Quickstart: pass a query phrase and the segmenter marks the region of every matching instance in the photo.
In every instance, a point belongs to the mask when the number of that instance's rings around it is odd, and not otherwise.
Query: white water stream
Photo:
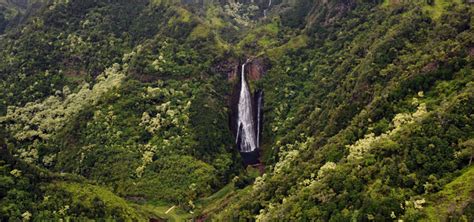
[[[241,88],[239,96],[238,109],[237,126],[238,126],[236,143],[239,144],[240,142],[240,152],[248,153],[256,150],[258,145],[257,140],[256,130],[253,118],[252,99],[249,87],[246,81],[245,76],[245,66],[247,65],[248,61],[242,65],[241,76]]]

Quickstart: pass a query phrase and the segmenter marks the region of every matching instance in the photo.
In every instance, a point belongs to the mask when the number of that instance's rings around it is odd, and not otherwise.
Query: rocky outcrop
[[[253,81],[261,79],[270,67],[270,62],[263,58],[256,58],[258,59],[254,59],[248,66],[249,73],[248,75],[248,79]]]
[[[264,77],[265,73],[270,69],[270,61],[265,58],[256,58],[247,64],[247,77],[249,81],[255,81],[260,79]],[[239,79],[240,67],[240,62],[234,59],[229,59],[228,61],[222,62],[216,65],[216,71],[223,73],[227,73],[228,80],[233,82]]]
[[[229,58],[225,60],[221,60],[215,63],[212,68],[215,73],[220,73],[225,74],[228,80],[231,81],[236,81],[237,79],[237,73],[239,68],[239,64],[240,64],[239,60],[231,57],[230,55]]]

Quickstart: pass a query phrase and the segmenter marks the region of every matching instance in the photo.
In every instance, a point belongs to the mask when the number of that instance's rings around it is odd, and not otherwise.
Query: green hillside
[[[107,1],[88,0],[50,1],[24,1],[0,0],[0,72],[0,221],[84,221],[371,221],[474,221],[474,182],[472,162],[474,154],[474,60],[473,5],[462,1],[361,1],[357,0],[249,1]],[[245,166],[245,156],[238,151],[240,144],[232,125],[241,83],[239,79],[242,67],[246,66],[250,91],[264,90],[262,139],[259,145],[260,166]]]

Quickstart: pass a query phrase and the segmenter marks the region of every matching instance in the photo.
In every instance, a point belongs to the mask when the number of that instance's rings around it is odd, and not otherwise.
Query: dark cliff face
[[[238,110],[239,96],[241,88],[241,79],[239,74],[241,73],[241,65],[239,62],[235,67],[235,69],[230,72],[229,75],[229,81],[230,79],[233,83],[234,82],[232,91],[228,100],[229,105],[230,109],[229,118],[229,126],[234,137],[234,139],[237,135],[238,128],[237,127]]]
[[[249,62],[246,67],[247,77],[248,81],[254,81],[259,80],[264,77],[265,73],[271,68],[271,62],[266,58],[257,58]],[[239,62],[234,59],[230,59],[220,63],[216,65],[219,72],[226,73],[229,81],[234,81],[239,80],[240,69]]]
[[[269,61],[265,58],[256,58],[249,64],[248,69],[249,74],[248,75],[248,79],[253,81],[258,80],[264,77],[265,73],[268,71],[271,66]]]

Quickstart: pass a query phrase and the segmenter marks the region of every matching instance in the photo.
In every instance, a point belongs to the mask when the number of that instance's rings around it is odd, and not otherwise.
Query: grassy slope
[[[432,5],[434,6],[425,6],[424,9],[428,11],[435,18],[439,18],[442,14],[447,8],[449,6],[453,3],[462,4],[462,1],[460,0],[433,0],[436,2]]]
[[[433,5],[429,5],[424,2],[426,1],[419,1],[425,11],[429,12],[430,15],[435,19],[439,18],[443,13],[452,3],[463,4],[463,0],[432,0],[434,1]],[[384,0],[383,7],[387,7],[392,6],[398,4],[396,3],[401,1],[397,0]]]
[[[134,205],[140,212],[141,214],[151,216],[158,216],[159,218],[163,218],[171,222],[177,222],[190,220],[199,215],[204,217],[211,214],[219,211],[223,209],[230,200],[235,196],[237,192],[235,188],[233,183],[227,185],[215,193],[208,197],[203,198],[197,201],[196,206],[196,212],[193,214],[186,212],[182,209],[176,206],[175,208],[168,204],[160,202],[151,202],[144,205]],[[171,210],[169,209],[174,208]]]
[[[223,209],[230,200],[234,197],[237,192],[235,188],[233,183],[227,185],[215,193],[208,197],[203,198],[197,201],[196,206],[197,211],[193,214],[185,211],[178,207],[172,208],[174,207],[166,203],[158,202],[151,202],[144,205],[135,205],[136,208],[140,210],[142,214],[151,216],[155,215],[161,218],[164,218],[172,222],[176,222],[189,220],[199,215],[202,216],[206,216],[219,211]],[[174,208],[171,210],[169,209]]]
[[[461,176],[460,176],[453,181],[448,184],[439,192],[433,195],[429,199],[432,201],[425,210],[427,217],[426,221],[438,221],[442,218],[449,218],[449,214],[458,213],[462,214],[464,212],[456,212],[456,211],[461,211],[470,203],[474,202],[474,166],[472,166],[466,169],[465,169]]]
[[[51,184],[53,187],[61,189],[71,193],[73,198],[73,201],[79,203],[79,202],[83,203],[86,207],[91,208],[95,207],[93,206],[94,198],[99,198],[104,203],[107,208],[114,209],[120,209],[124,215],[128,215],[131,220],[147,221],[147,218],[145,218],[141,215],[124,200],[105,188],[94,185],[87,184],[83,183],[74,183],[59,182]]]
[[[189,213],[185,212],[177,207],[171,210],[167,213],[166,213],[169,209],[173,207],[168,205],[162,204],[148,204],[144,205],[138,205],[138,207],[147,212],[153,214],[151,215],[156,215],[160,218],[163,218],[171,222],[174,222],[185,221],[192,218],[193,215]]]
[[[202,209],[200,213],[203,215],[208,215],[211,213],[222,209],[227,203],[235,194],[236,193],[235,188],[233,183],[231,183],[212,195],[206,198],[204,198],[198,202],[198,206],[201,210]]]

